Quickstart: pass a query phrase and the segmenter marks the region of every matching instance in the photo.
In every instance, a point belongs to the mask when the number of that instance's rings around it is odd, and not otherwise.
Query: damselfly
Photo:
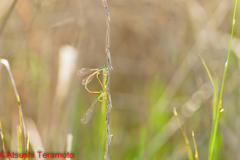
[[[79,76],[83,76],[89,74],[90,74],[90,75],[86,77],[86,78],[82,80],[82,85],[85,85],[85,89],[90,93],[94,94],[98,94],[101,92],[95,91],[91,91],[87,88],[87,84],[92,81],[92,80],[94,77],[95,74],[97,78],[103,88],[103,89],[105,93],[105,88],[102,84],[98,76],[99,76],[100,72],[104,70],[105,68],[106,70],[106,66],[104,64],[104,66],[97,69],[83,68],[80,70],[79,69],[77,73]]]

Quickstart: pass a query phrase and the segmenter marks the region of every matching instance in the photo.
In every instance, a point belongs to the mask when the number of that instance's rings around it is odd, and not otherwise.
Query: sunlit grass
[[[1,120],[0,122],[0,128],[1,132],[0,133],[2,141],[3,150],[6,154],[6,151],[4,141],[3,128],[2,130]],[[5,156],[5,160],[8,160],[7,156],[6,158]],[[2,157],[1,156],[1,158],[2,158]]]
[[[226,76],[227,69],[229,64],[229,60],[231,51],[231,47],[232,43],[234,29],[235,23],[235,16],[237,4],[237,0],[235,2],[235,6],[233,16],[232,25],[232,29],[229,48],[226,64],[225,62],[225,67],[223,77],[220,93],[218,103],[217,100],[218,99],[217,97],[218,91],[216,86],[218,85],[214,83],[212,77],[206,64],[203,59],[204,58],[201,58],[204,66],[207,72],[212,84],[214,89],[213,100],[212,104],[213,106],[213,120],[211,136],[210,141],[209,147],[209,151],[208,160],[212,160],[215,144],[216,137],[218,125],[219,117],[221,111],[222,99],[223,92]]]

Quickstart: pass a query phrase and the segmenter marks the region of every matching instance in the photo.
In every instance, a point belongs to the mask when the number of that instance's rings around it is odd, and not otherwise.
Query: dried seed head
[[[176,117],[178,115],[175,107],[174,106],[173,112]]]

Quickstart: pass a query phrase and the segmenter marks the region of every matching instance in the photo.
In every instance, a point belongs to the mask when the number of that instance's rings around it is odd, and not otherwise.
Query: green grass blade
[[[215,86],[215,84],[208,68],[203,58],[199,55],[206,70],[208,75],[213,87],[213,95],[212,102],[213,116],[212,129],[211,133],[210,144],[212,144],[213,138],[214,128],[215,124],[216,116],[218,101],[218,88],[216,84]]]
[[[1,124],[1,120],[0,122],[0,127],[1,133],[0,133],[2,141],[3,149],[4,152],[6,153],[4,142],[3,130]],[[6,158],[5,156],[5,160],[8,160],[7,156]]]
[[[28,131],[27,140],[27,153],[28,157],[27,155],[26,160],[28,160],[29,152],[29,133]]]
[[[22,120],[21,111],[21,107],[20,98],[18,94],[18,104],[19,112],[20,124],[21,125],[17,126],[18,130],[18,151],[20,152],[18,152],[21,156],[22,150],[22,140],[23,142],[22,137]],[[21,160],[22,160],[22,158],[18,158]]]
[[[19,113],[20,123],[20,127],[22,127],[22,122],[21,111],[21,107],[20,98],[18,94],[18,103]]]
[[[23,154],[22,153],[22,134],[21,127],[19,126],[17,126],[17,130],[18,140],[18,151],[19,155]],[[19,160],[22,160],[21,156],[19,158]]]
[[[218,92],[217,88],[215,84],[208,68],[203,58],[199,55],[206,70],[211,82],[213,86],[213,98],[212,102],[213,110],[213,120],[217,119],[216,118],[217,101],[218,97]]]
[[[194,144],[195,152],[195,157],[194,155],[195,159],[195,160],[199,160],[198,152],[196,143],[194,133],[192,130],[192,136]]]
[[[188,155],[189,160],[194,160],[191,148],[190,147],[188,139],[186,134],[183,128],[182,127],[180,120],[179,120],[177,112],[175,108],[174,108],[173,112],[177,120],[181,130],[186,144]]]
[[[221,107],[222,98],[224,85],[225,83],[226,74],[229,62],[229,61],[231,50],[232,41],[234,29],[235,23],[235,16],[237,4],[237,0],[235,2],[235,6],[234,10],[233,19],[231,36],[229,48],[227,60],[225,64],[225,67],[223,77],[221,89],[219,99],[217,111],[216,119],[213,124],[213,130],[212,130],[210,143],[209,150],[208,160],[212,160],[213,151],[216,137],[217,130],[219,118]]]
[[[19,95],[14,81],[11,71],[9,63],[6,59],[0,59],[0,63],[1,63],[5,66],[7,70],[12,84],[15,94],[16,97],[18,102],[19,112],[20,122],[21,132],[23,133],[24,141],[25,139],[24,147],[26,147],[26,132],[25,125],[23,117],[23,115],[21,107]]]
[[[107,106],[107,102],[106,100],[102,102],[101,111],[100,122],[99,120],[100,125],[99,123],[100,129],[99,131],[100,135],[100,141],[99,145],[100,143],[99,150],[99,159],[102,160],[104,159],[104,155],[105,143],[105,132],[106,134],[104,122],[105,122],[105,115]],[[107,74],[105,72],[105,70],[103,70],[103,88],[105,85]],[[104,87],[103,90],[104,92]]]

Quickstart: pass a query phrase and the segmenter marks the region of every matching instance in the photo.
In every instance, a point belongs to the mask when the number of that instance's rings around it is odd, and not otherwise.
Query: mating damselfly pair
[[[97,96],[93,102],[92,103],[90,107],[84,115],[81,120],[82,123],[85,124],[89,122],[89,120],[91,120],[95,107],[95,105],[97,101],[102,102],[106,100],[107,98],[107,93],[105,87],[102,83],[99,77],[101,71],[103,72],[108,69],[106,67],[104,64],[104,66],[96,69],[84,68],[83,68],[80,70],[78,70],[77,75],[82,76],[84,76],[89,74],[91,74],[82,80],[82,85],[85,85],[85,89],[90,93],[93,94],[97,94]],[[87,87],[87,83],[88,85],[89,81],[90,83],[96,74],[96,76],[99,82],[103,89],[103,91],[90,91]]]

